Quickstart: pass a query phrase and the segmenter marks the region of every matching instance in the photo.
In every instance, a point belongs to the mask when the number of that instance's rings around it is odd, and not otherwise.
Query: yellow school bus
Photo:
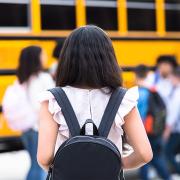
[[[75,28],[88,24],[95,24],[107,31],[113,42],[119,64],[124,70],[124,82],[126,86],[131,86],[134,82],[133,69],[138,63],[143,63],[149,66],[154,66],[157,57],[162,54],[170,54],[175,56],[180,59],[180,0],[0,0],[0,105],[6,87],[15,80],[15,70],[17,66],[19,54],[21,49],[29,45],[39,45],[47,52],[48,58],[47,68],[51,65],[54,60],[52,56],[52,52],[58,39],[63,39]],[[15,132],[9,129],[6,121],[0,113],[0,153],[8,149],[14,150],[21,146],[18,139],[20,132]]]

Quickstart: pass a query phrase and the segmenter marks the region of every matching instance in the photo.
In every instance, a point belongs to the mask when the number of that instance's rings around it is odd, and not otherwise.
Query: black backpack
[[[163,134],[165,127],[166,121],[166,117],[167,113],[165,104],[163,100],[157,91],[153,90],[149,90],[149,96],[148,103],[149,101],[148,108],[147,116],[144,122],[145,128],[147,132],[148,135],[153,136],[161,136]]]
[[[55,156],[52,164],[49,169],[47,180],[124,180],[121,159],[121,155],[118,149],[114,143],[107,138],[116,114],[119,107],[126,92],[126,90],[122,88],[117,88],[112,94],[109,101],[104,114],[98,130],[92,120],[87,120],[81,129],[78,121],[71,105],[65,93],[61,87],[57,87],[49,90],[54,96],[61,109],[64,116],[70,132],[71,137],[62,144],[59,148]],[[85,128],[88,123],[92,123],[93,127],[93,135],[85,135]]]

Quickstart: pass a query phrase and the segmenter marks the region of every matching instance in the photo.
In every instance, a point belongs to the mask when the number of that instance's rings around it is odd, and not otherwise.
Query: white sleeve
[[[124,118],[128,113],[130,113],[133,108],[137,106],[137,104],[139,96],[138,87],[136,86],[137,87],[133,87],[129,89],[126,93],[118,110],[117,114],[115,118],[115,123],[116,127],[120,129],[121,133],[122,136],[123,134],[122,124],[123,125],[125,123]]]
[[[139,96],[138,87],[136,86],[137,87],[133,87],[128,90],[125,95],[119,108],[118,112],[122,119],[123,118],[136,106],[137,106],[137,104]]]
[[[44,84],[43,82],[44,88],[43,86],[44,90],[47,90],[51,88],[55,87],[55,83],[51,76],[49,75],[51,74],[46,73],[45,72],[43,76],[43,80]]]
[[[30,83],[28,89],[28,95],[31,103],[33,107],[36,111],[39,110],[40,105],[38,101],[39,96],[42,92],[46,90],[54,87],[54,83],[51,77],[48,73],[40,73],[39,76],[33,78]]]
[[[45,102],[43,101],[48,101],[48,109],[51,114],[52,114],[54,121],[59,125],[59,130],[60,130],[62,135],[66,137],[69,137],[69,134],[67,130],[68,130],[68,126],[67,125],[64,117],[62,113],[61,108],[58,104],[51,92],[47,91],[45,91],[41,93],[38,99],[40,103]]]
[[[168,103],[167,110],[167,125],[171,127],[172,127],[176,124],[176,120],[177,121],[179,116],[180,100],[178,97],[174,96]]]

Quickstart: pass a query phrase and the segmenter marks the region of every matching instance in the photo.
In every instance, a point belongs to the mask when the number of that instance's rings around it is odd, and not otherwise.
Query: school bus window
[[[154,3],[156,1],[154,0],[126,0],[129,2],[136,2],[136,3],[138,2],[141,3],[139,2],[144,3],[149,3],[147,2]]]
[[[131,31],[155,31],[156,29],[156,21],[155,4],[155,0],[149,0],[145,1],[141,0],[127,0],[128,16],[128,30]]]
[[[60,1],[48,0],[41,0],[41,15],[42,29],[45,30],[71,30],[75,28],[76,26],[75,6],[75,1],[69,0]]]
[[[116,0],[107,1],[95,0],[86,0],[86,10],[87,24],[93,24],[98,26],[106,30],[113,30],[117,31],[118,27],[117,12],[117,4]]]
[[[179,4],[180,2],[179,0],[165,0],[166,3]]]
[[[28,12],[29,14],[29,1],[27,0],[9,0],[7,4],[7,1],[5,0],[4,1],[0,1],[0,28],[4,28],[19,27],[26,27],[30,26],[29,21]]]
[[[180,1],[178,0],[174,1],[176,0],[170,0],[172,1],[166,0],[165,8],[166,10],[165,9],[166,15],[166,30],[168,31],[172,31],[177,32],[175,31],[180,31],[180,20],[179,22],[180,16]]]

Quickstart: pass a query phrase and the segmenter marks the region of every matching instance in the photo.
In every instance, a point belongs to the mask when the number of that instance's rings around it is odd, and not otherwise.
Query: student
[[[20,56],[19,66],[17,70],[18,82],[21,84],[26,86],[27,93],[34,112],[33,114],[35,115],[34,119],[34,123],[31,129],[26,132],[23,133],[22,137],[25,147],[29,153],[31,160],[31,167],[28,174],[27,179],[27,180],[31,180],[38,179],[40,180],[44,178],[44,174],[38,165],[36,157],[37,151],[38,130],[39,118],[39,109],[38,94],[47,89],[54,87],[54,83],[52,79],[48,73],[43,72],[43,67],[46,61],[44,52],[40,47],[36,46],[30,46],[28,47],[23,49]]]
[[[172,166],[176,173],[180,175],[180,163],[177,162],[175,157],[176,155],[175,151],[176,152],[180,146],[180,67],[179,67],[175,69],[170,77],[170,79],[173,85],[174,89],[173,93],[171,95],[168,106],[167,107],[168,112],[167,121],[167,125],[166,129],[164,133],[164,140],[167,141],[166,148],[166,156],[168,160]]]
[[[43,72],[43,66],[46,60],[44,55],[44,51],[40,47],[36,46],[31,46],[24,48],[21,52],[19,60],[19,65],[17,69],[17,76],[18,80],[15,81],[13,85],[8,88],[5,94],[3,101],[3,109],[5,116],[6,116],[10,126],[15,130],[18,130],[22,131],[22,140],[24,144],[25,148],[28,152],[30,156],[31,164],[30,169],[27,176],[26,180],[44,180],[45,174],[38,164],[36,159],[38,138],[38,134],[39,114],[40,106],[38,100],[39,93],[47,89],[54,87],[54,83],[51,77],[48,73]]]
[[[65,42],[60,56],[60,60],[58,66],[56,85],[62,87],[67,95],[74,110],[81,127],[85,122],[86,119],[92,118],[97,127],[99,126],[101,119],[112,92],[118,87],[122,86],[121,72],[118,65],[111,40],[103,30],[95,26],[88,25],[74,30],[67,38]],[[134,149],[133,153],[126,157],[122,157],[123,169],[130,169],[142,166],[152,159],[152,153],[150,145],[138,111],[136,107],[138,96],[138,89],[135,87],[128,90],[117,113],[108,138],[114,142],[122,155],[122,136],[124,130],[128,138],[128,140]],[[69,131],[60,107],[58,105],[53,95],[47,91],[40,97],[41,101],[40,122],[39,134],[38,151],[37,155],[39,164],[47,171],[52,162],[57,149],[63,142],[69,138]]]
[[[162,139],[160,135],[159,136],[155,136],[148,134],[149,140],[151,144],[154,156],[153,157],[152,161],[148,164],[144,166],[140,169],[140,175],[142,180],[147,180],[149,179],[148,174],[149,166],[151,165],[155,168],[157,172],[164,180],[168,180],[170,179],[170,175],[168,171],[165,159],[163,155],[162,146]],[[147,117],[149,106],[150,91],[148,86],[146,80],[149,70],[145,65],[140,65],[138,66],[137,66],[135,71],[136,77],[136,82],[139,88],[139,95],[140,97],[138,101],[138,108],[144,125]]]
[[[139,95],[138,104],[138,109],[140,113],[142,120],[144,121],[146,118],[148,110],[148,106],[149,92],[149,88],[147,84],[146,83],[146,79],[148,75],[149,71],[148,67],[144,65],[140,65],[136,67],[135,72],[136,78],[136,82],[138,86]]]
[[[155,73],[148,76],[147,78],[147,82],[150,87],[155,87],[160,95],[163,99],[165,103],[168,103],[168,98],[170,95],[172,91],[172,84],[169,79],[169,77],[174,69],[178,66],[177,61],[175,57],[171,55],[163,55],[159,57],[158,58],[156,64],[156,71]]]

